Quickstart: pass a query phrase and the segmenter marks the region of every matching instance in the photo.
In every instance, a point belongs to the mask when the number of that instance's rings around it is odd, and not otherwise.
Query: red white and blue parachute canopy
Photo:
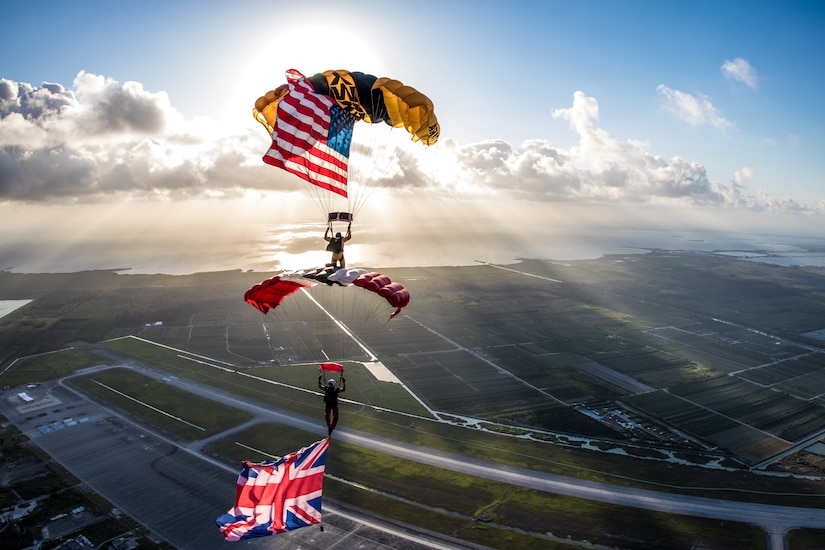
[[[376,294],[385,299],[388,304],[397,310],[390,315],[390,320],[410,303],[410,292],[401,284],[393,281],[387,276],[377,272],[370,272],[357,268],[334,268],[324,267],[283,274],[273,277],[251,287],[244,295],[245,301],[263,313],[282,304],[284,300],[302,288],[308,288],[320,283],[332,286],[346,286],[353,285]]]

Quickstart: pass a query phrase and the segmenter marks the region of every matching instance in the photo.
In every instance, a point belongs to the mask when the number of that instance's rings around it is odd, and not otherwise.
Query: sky
[[[547,0],[542,2],[477,0],[305,2],[272,0],[202,1],[41,1],[4,4],[0,56],[0,270],[47,271],[125,267],[147,272],[187,272],[228,268],[273,270],[322,263],[324,217],[300,180],[260,161],[271,139],[250,114],[256,98],[285,82],[284,72],[294,67],[307,76],[330,69],[345,69],[398,79],[431,98],[441,127],[440,140],[430,148],[412,147],[394,178],[359,210],[348,249],[350,260],[375,266],[453,265],[527,257],[570,259],[604,251],[605,243],[629,231],[645,231],[646,244],[699,242],[702,232],[783,234],[825,239],[825,111],[821,97],[825,75],[825,2]]]

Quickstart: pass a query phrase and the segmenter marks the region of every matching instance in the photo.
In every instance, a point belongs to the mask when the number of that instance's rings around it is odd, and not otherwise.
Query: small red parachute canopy
[[[331,362],[324,362],[319,364],[319,370],[323,373],[343,373],[344,369],[343,365],[337,363]]]
[[[280,276],[276,276],[255,285],[245,292],[244,297],[245,301],[260,311],[265,314],[270,310],[281,304],[285,298],[293,294],[302,288],[308,287],[311,285],[292,279],[284,279]]]
[[[388,276],[375,272],[371,272],[360,276],[352,283],[355,285],[365,289],[376,293],[385,298],[390,305],[397,308],[395,312],[390,315],[390,319],[402,311],[400,310],[409,304],[410,298],[410,294],[401,284],[392,282]]]

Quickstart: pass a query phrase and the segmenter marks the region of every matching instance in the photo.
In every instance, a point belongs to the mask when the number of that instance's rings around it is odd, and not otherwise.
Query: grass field
[[[423,465],[334,441],[330,445],[325,486],[326,497],[369,509],[380,510],[383,515],[402,521],[429,526],[440,532],[496,548],[543,548],[566,547],[568,538],[624,548],[648,548],[652,547],[689,548],[704,540],[719,547],[734,548],[751,548],[761,545],[765,535],[760,530],[746,524],[722,522],[632,510],[524,489]],[[261,425],[212,444],[212,451],[231,462],[246,460],[258,461],[285,454],[306,444],[314,436],[282,425]],[[259,449],[267,454],[251,456],[250,448]]]
[[[179,390],[164,383],[124,368],[115,368],[72,379],[72,383],[78,386],[102,401],[107,402],[131,414],[143,418],[161,430],[187,440],[196,440],[216,434],[243,423],[252,418],[250,414]]]
[[[663,545],[670,548],[688,548],[704,540],[713,547],[746,548],[758,546],[765,534],[750,525],[643,512],[524,490],[422,466],[363,449],[334,442],[335,461],[330,461],[326,495],[353,505],[379,511],[382,515],[423,525],[436,526],[435,530],[495,547],[566,548],[568,538],[627,548],[645,548]],[[395,437],[403,435],[420,444],[507,463],[577,475],[592,479],[633,484],[658,477],[650,464],[639,463],[637,472],[625,458],[589,453],[575,456],[568,450],[467,430],[420,419],[409,425],[409,418],[350,407],[344,409],[344,422],[353,427]],[[237,425],[249,417],[234,409],[210,402],[125,369],[115,368],[75,378],[87,391],[177,437],[192,441]],[[294,450],[316,437],[284,425],[258,426],[212,444],[212,452],[232,463],[242,459],[259,460]],[[128,338],[108,342],[107,347],[128,355],[129,362],[138,360],[177,373],[212,383],[223,389],[236,372],[204,361],[194,362],[176,351],[144,341]],[[310,405],[298,395],[285,404],[286,387],[282,392],[252,392],[250,398],[317,412],[317,402]],[[661,469],[661,479],[681,483],[670,467]],[[707,474],[699,473],[693,482],[705,486],[712,482]],[[280,376],[289,376],[280,366],[249,370],[273,370]],[[622,470],[621,479],[603,473]],[[249,449],[261,449],[265,454],[256,457]],[[191,428],[191,424],[207,427],[201,430]],[[292,365],[292,376],[301,368]],[[609,461],[598,465],[593,459]],[[750,491],[757,486],[747,482]],[[778,501],[766,494],[768,501]],[[162,414],[152,408],[165,409]]]
[[[404,314],[387,323],[385,311],[370,305],[352,288],[316,286],[311,294],[350,329],[424,404],[441,413],[573,435],[637,441],[654,446],[674,439],[601,421],[578,412],[596,403],[611,402],[627,416],[648,416],[673,433],[684,433],[704,447],[722,449],[749,464],[756,464],[825,429],[825,392],[817,390],[825,379],[825,349],[811,336],[825,324],[825,296],[822,269],[769,266],[718,256],[658,251],[643,255],[613,256],[564,264],[526,259],[514,269],[561,282],[528,277],[490,265],[392,270],[393,279],[404,280],[414,297]],[[94,272],[81,276],[0,274],[5,299],[35,298],[33,302],[0,321],[0,337],[8,354],[4,364],[24,355],[131,334],[227,363],[235,369],[309,388],[313,387],[293,367],[329,359],[357,364],[369,355],[301,292],[265,317],[239,299],[244,289],[263,278],[262,274],[233,272],[173,277]],[[361,400],[417,414],[426,413],[416,401],[352,378]],[[65,367],[31,369],[22,359],[3,375],[3,383],[43,380],[61,373]],[[649,407],[648,388],[679,397],[669,402],[675,408]]]
[[[621,454],[585,451],[593,442],[587,439],[576,440],[562,435],[545,434],[543,438],[528,430],[488,424],[485,431],[465,428],[459,418],[454,424],[369,406],[357,401],[342,403],[342,422],[354,429],[427,447],[522,467],[599,481],[699,495],[705,494],[703,488],[710,488],[709,496],[751,500],[800,506],[820,506],[821,499],[805,497],[820,491],[819,484],[810,480],[777,477],[680,467],[665,462],[628,459],[632,457],[664,459],[666,454],[649,447],[625,447]],[[267,378],[250,378],[258,369],[235,371],[204,360],[193,361],[191,356],[144,340],[125,338],[107,342],[107,349],[118,351],[123,361],[130,363],[138,362],[167,371],[170,375],[200,381],[273,408],[291,410],[320,420],[320,396],[316,390],[317,377],[304,387],[289,385],[285,382],[269,383]],[[189,393],[169,388],[165,398],[154,397],[150,388],[159,383],[135,374],[118,383],[119,373],[125,369],[114,369],[109,381],[122,388],[133,387],[133,391],[147,401],[157,403],[181,402],[179,407],[192,412],[185,418],[196,425],[201,415],[209,415],[211,407],[199,400],[186,405]],[[149,415],[167,431],[172,431],[165,425],[178,423],[166,415],[158,414],[127,399],[122,401],[136,414]],[[306,382],[306,377],[300,373],[301,366],[289,366],[290,374],[280,367],[261,367],[263,371],[274,370],[282,381],[295,376],[295,381]],[[710,461],[709,457],[689,451],[676,453],[681,460],[698,464]],[[99,377],[100,372],[83,377],[86,385],[94,384],[96,391],[112,399],[111,391],[88,379]],[[367,372],[357,373],[358,367],[349,367],[356,382],[360,377],[375,383]],[[405,399],[411,407],[416,403],[413,399],[401,392],[392,399],[402,405]],[[230,426],[245,418],[229,412]],[[599,445],[608,451],[615,448],[614,442]],[[203,437],[192,430],[180,437]],[[382,383],[390,387],[400,391],[398,384]],[[354,400],[361,392],[349,396]],[[647,393],[652,396],[669,394]],[[289,449],[289,439],[283,441]],[[740,493],[736,488],[747,488]]]

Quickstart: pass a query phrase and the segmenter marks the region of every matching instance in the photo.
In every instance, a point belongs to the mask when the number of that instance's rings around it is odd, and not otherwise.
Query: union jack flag
[[[272,145],[263,158],[265,163],[281,168],[302,178],[310,183],[347,198],[348,160],[355,116],[340,108],[332,97],[315,93],[311,84],[299,71],[291,70],[287,72],[289,92],[278,102],[276,124],[272,136]]]
[[[277,460],[258,463],[245,463],[237,481],[235,504],[230,510],[215,520],[226,541],[236,541],[281,533],[321,522],[321,511],[322,489],[326,455],[329,442],[329,437]]]

